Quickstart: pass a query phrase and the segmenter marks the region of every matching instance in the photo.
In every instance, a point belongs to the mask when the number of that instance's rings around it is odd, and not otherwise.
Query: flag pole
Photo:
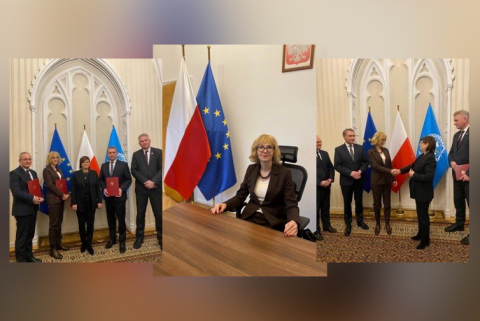
[[[374,208],[373,207],[369,209],[369,214],[375,215],[374,214]],[[369,105],[368,109],[369,113],[371,112],[371,108]]]
[[[211,46],[209,45],[207,46],[208,52],[208,60],[210,63],[210,50]]]
[[[184,59],[185,61],[185,45],[184,44],[180,45],[182,46],[182,56]]]
[[[55,123],[55,131],[57,128],[57,123]]]
[[[435,214],[432,207],[432,204],[434,200],[434,198],[433,196],[432,200],[429,205],[429,217],[430,221],[433,221],[435,218]],[[429,106],[431,106],[431,102],[429,102]]]
[[[401,201],[401,189],[400,187],[398,191],[399,199],[399,204],[397,209],[396,210],[396,216],[402,216],[402,218],[405,214],[405,210],[402,208]],[[397,112],[399,112],[399,105],[397,105]]]

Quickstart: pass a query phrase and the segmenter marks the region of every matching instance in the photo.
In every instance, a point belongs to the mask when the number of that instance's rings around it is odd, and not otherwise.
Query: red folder
[[[64,179],[59,179],[55,180],[55,186],[64,194],[68,194],[67,183],[68,182]],[[56,197],[57,199],[61,199],[61,197],[57,196]]]
[[[40,186],[39,179],[37,178],[27,182],[28,188],[30,194],[39,197],[43,197],[42,192],[42,190]]]
[[[463,164],[461,165],[457,165],[455,168],[455,174],[457,182],[466,172],[467,172],[469,168],[469,164]]]
[[[119,196],[119,182],[118,177],[106,177],[106,187],[109,197]]]

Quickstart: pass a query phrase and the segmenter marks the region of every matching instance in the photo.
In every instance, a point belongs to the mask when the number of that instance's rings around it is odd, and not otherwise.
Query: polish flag
[[[397,113],[394,128],[392,133],[389,151],[392,158],[392,164],[393,168],[397,169],[401,169],[401,168],[411,164],[415,161],[415,155],[404,127],[398,110]],[[406,178],[408,177],[408,173],[396,175],[396,181],[392,186],[392,191],[396,193],[398,192]]]
[[[192,86],[188,74],[184,59],[182,57],[179,73],[176,84],[166,134],[165,157],[165,176],[164,181],[166,185],[175,190],[186,200],[189,199],[202,176],[205,170],[211,155],[208,139]]]
[[[84,130],[82,141],[79,149],[77,161],[75,165],[76,170],[80,170],[80,158],[84,156],[88,156],[90,159],[90,169],[96,171],[98,176],[100,173],[100,168],[97,161],[92,148],[89,141],[86,131]]]

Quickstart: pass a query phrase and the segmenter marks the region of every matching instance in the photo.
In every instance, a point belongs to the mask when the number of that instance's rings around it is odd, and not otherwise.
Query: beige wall
[[[23,151],[38,151],[33,156],[35,160],[35,168],[41,179],[41,173],[44,167],[44,145],[49,147],[55,122],[59,123],[58,129],[72,163],[76,162],[78,149],[83,131],[83,124],[87,124],[87,132],[95,154],[101,164],[104,159],[112,122],[98,122],[96,129],[96,139],[92,139],[92,130],[89,125],[93,116],[84,108],[88,103],[88,93],[81,88],[85,80],[80,76],[74,78],[74,82],[77,87],[72,96],[74,100],[72,114],[74,121],[71,130],[72,146],[69,145],[67,122],[59,114],[51,115],[44,125],[47,132],[46,141],[39,142],[38,135],[44,135],[40,131],[42,119],[38,109],[35,126],[36,130],[35,142],[32,142],[32,113],[28,99],[30,91],[36,76],[49,59],[12,59],[10,65],[10,135],[9,139],[10,169],[18,167],[18,154]],[[129,131],[128,142],[121,142],[129,146],[128,160],[130,164],[132,153],[139,148],[137,140],[139,134],[145,132],[149,134],[152,140],[152,146],[161,147],[161,88],[159,84],[159,75],[152,59],[136,60],[107,59],[106,62],[120,79],[127,91],[131,107],[129,121]],[[69,209],[65,213],[63,232],[74,232],[78,230],[75,212]],[[127,220],[127,224],[130,230],[134,230],[136,213],[134,187],[129,190],[129,208],[131,215]],[[48,218],[40,213],[37,222],[37,235],[42,236],[48,235]],[[97,211],[95,228],[107,228],[105,209]],[[15,220],[11,216],[10,223],[10,246],[15,240]],[[149,206],[147,214],[147,228],[154,228],[154,223],[153,215]],[[60,101],[50,101],[50,107],[56,110],[64,108]],[[120,126],[116,126],[121,140],[125,135]],[[10,195],[10,210],[12,200]]]
[[[355,83],[357,89],[352,93],[356,100],[355,108],[351,108],[351,98],[347,93],[347,81],[352,60],[344,59],[318,59],[317,64],[317,132],[324,142],[322,148],[330,153],[333,163],[334,149],[344,142],[341,133],[344,128],[351,127],[356,128],[357,136],[357,143],[362,144],[368,107],[371,107],[372,116],[378,131],[384,131],[388,136],[393,128],[397,106],[400,105],[400,111],[404,125],[415,153],[423,124],[428,103],[432,103],[440,130],[448,151],[451,145],[451,138],[456,131],[451,120],[454,111],[461,109],[469,110],[468,101],[469,75],[468,73],[469,61],[465,59],[454,59],[450,62],[455,79],[453,83],[450,110],[448,110],[448,101],[447,88],[443,84],[446,80],[446,74],[442,73],[438,59],[431,60],[439,74],[439,90],[435,93],[433,81],[427,78],[422,78],[416,83],[413,91],[408,81],[412,66],[419,60],[405,59],[377,60],[380,64],[386,66],[384,71],[387,81],[387,89],[378,81],[373,81],[366,85],[366,93],[362,93],[362,85],[366,83],[369,75],[375,75],[375,70],[368,74],[366,67],[370,60],[366,59],[359,68],[358,76]],[[453,194],[450,169],[435,188],[435,198],[432,204],[433,209],[444,210],[447,216],[454,216]],[[337,183],[333,185],[331,204],[332,210],[343,211],[343,200],[338,182],[340,176],[336,171],[336,179]],[[414,202],[409,197],[408,182],[401,188],[402,204],[405,208],[415,208]],[[371,194],[364,193],[364,206],[372,206],[373,202]],[[398,203],[398,194],[392,193],[392,206],[396,207]],[[361,99],[365,99],[365,114],[361,110]]]

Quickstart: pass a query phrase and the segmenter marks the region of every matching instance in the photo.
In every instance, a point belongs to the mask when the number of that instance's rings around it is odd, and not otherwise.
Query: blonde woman
[[[224,203],[217,204],[211,211],[212,214],[219,214],[225,211],[232,211],[243,203],[250,194],[250,201],[244,209],[240,218],[272,229],[283,231],[286,236],[296,236],[298,232],[299,218],[299,210],[295,191],[290,170],[282,166],[280,160],[281,154],[276,139],[272,136],[264,134],[258,137],[253,143],[251,147],[251,154],[249,158],[253,163],[247,169],[244,180],[235,196]]]
[[[385,229],[389,235],[393,232],[390,225],[391,203],[391,185],[394,179],[394,176],[392,172],[392,161],[388,149],[384,147],[387,137],[385,133],[378,131],[373,137],[371,143],[375,146],[368,151],[368,157],[372,168],[371,177],[371,185],[374,204],[374,210],[376,223],[375,230],[377,236],[380,232],[380,216],[382,201],[383,198],[385,225]]]
[[[62,237],[61,226],[63,221],[64,201],[70,196],[64,193],[55,186],[55,181],[59,179],[64,179],[64,176],[61,170],[58,166],[62,161],[58,152],[52,151],[47,156],[46,163],[46,167],[43,171],[43,178],[47,188],[46,199],[49,212],[49,232],[50,256],[56,259],[62,259],[63,257],[57,250],[68,250],[69,248],[61,244]]]

